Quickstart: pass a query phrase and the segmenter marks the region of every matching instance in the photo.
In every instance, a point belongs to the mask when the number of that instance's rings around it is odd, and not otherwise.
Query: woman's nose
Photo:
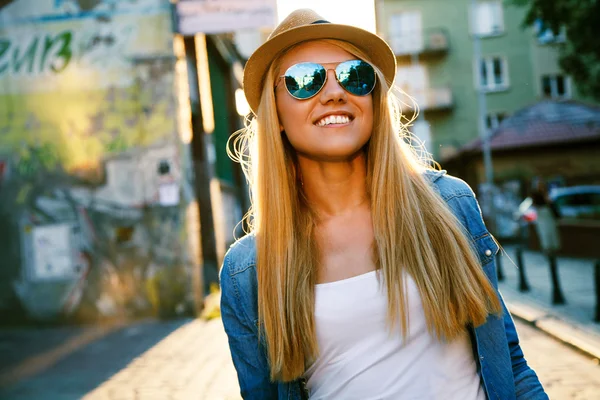
[[[320,100],[322,104],[333,103],[345,103],[347,100],[347,95],[346,91],[342,88],[336,78],[335,74],[335,70],[327,70],[327,79],[325,85],[321,91],[320,96]]]

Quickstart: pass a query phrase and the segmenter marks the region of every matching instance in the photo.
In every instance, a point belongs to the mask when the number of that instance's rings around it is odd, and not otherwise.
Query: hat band
[[[332,22],[325,20],[318,20],[311,23],[312,24],[329,24]]]

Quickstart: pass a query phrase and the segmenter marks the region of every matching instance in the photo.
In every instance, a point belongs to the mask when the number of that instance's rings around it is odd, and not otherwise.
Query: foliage
[[[201,315],[201,318],[208,320],[221,317],[220,306],[220,302],[221,294],[219,286],[217,283],[210,283],[210,294],[204,298],[204,308]]]
[[[567,42],[560,46],[560,56],[559,63],[561,68],[572,77],[581,93],[600,101],[600,42],[598,38],[600,34],[600,1],[596,0],[509,0],[512,4],[529,7],[523,23],[524,27],[535,26],[538,21],[543,21],[544,25],[552,30],[555,35],[559,34],[561,29],[565,29]]]

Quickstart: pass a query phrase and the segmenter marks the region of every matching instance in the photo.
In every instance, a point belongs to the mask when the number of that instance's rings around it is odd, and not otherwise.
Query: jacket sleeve
[[[517,399],[530,400],[543,400],[548,398],[534,370],[529,367],[519,343],[519,339],[514,322],[500,293],[498,292],[501,302],[503,310],[503,317],[510,354],[515,385],[515,392]]]
[[[540,400],[548,398],[534,370],[529,367],[520,346],[518,334],[513,320],[498,289],[497,291],[503,311],[503,322],[510,355],[510,359],[515,387],[515,394],[517,399],[530,400]],[[460,195],[445,199],[457,217],[467,230],[469,235],[474,238],[489,234],[483,220],[480,208],[473,192],[467,184],[455,178],[451,178],[454,182],[454,192]],[[494,274],[488,277],[492,280],[492,284],[496,289],[498,286],[497,278],[495,274],[495,268],[493,268]]]
[[[513,375],[515,386],[515,394],[517,399],[528,400],[544,400],[548,398],[534,370],[530,368],[524,356],[514,322],[510,313],[499,290],[497,290],[503,313],[503,321],[510,354]],[[480,208],[474,196],[466,198],[472,203],[473,210],[476,210],[475,215],[481,225],[485,227],[481,213]],[[493,279],[492,285],[497,288],[498,286],[496,274],[490,278]]]
[[[256,327],[252,323],[245,312],[240,299],[239,287],[236,282],[236,275],[230,274],[230,254],[225,259],[220,273],[221,293],[221,313],[225,331],[227,335],[232,358],[237,374],[242,397],[248,400],[260,400],[277,399],[277,384],[270,381],[270,370],[264,348],[260,345]]]
[[[523,354],[515,324],[509,311],[499,290],[497,288],[497,293],[502,306],[504,326],[511,359],[511,363],[515,386],[515,394],[517,399],[530,400],[540,400],[548,398],[538,377],[534,370],[530,368]],[[476,210],[476,217],[481,224],[485,227],[479,206],[474,196],[467,199],[474,204],[472,204],[473,209]],[[497,277],[495,272],[491,278],[493,280],[492,284],[496,289],[498,286]],[[492,271],[497,271],[494,267]]]

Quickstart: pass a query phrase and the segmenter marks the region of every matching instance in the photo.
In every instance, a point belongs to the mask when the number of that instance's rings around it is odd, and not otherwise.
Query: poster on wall
[[[73,254],[71,243],[71,234],[72,228],[71,224],[65,223],[56,224],[33,227],[31,233],[33,260],[32,277],[37,280],[64,279],[74,278],[75,272]]]

